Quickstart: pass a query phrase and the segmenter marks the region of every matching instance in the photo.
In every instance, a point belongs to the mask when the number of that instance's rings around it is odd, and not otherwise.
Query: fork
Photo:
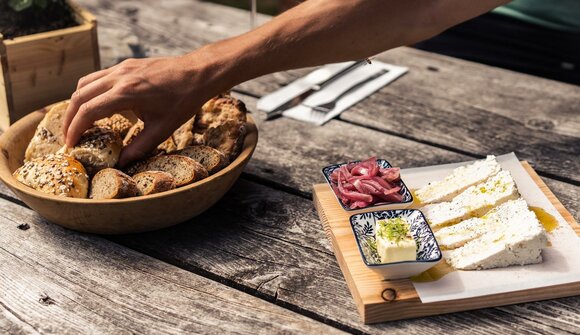
[[[303,104],[305,106],[311,108],[311,115],[310,119],[317,123],[322,123],[328,113],[332,111],[336,106],[339,100],[345,96],[359,89],[359,88],[389,72],[387,69],[383,69],[369,77],[363,79],[354,85],[350,87],[343,92],[336,96],[332,101],[314,106]]]

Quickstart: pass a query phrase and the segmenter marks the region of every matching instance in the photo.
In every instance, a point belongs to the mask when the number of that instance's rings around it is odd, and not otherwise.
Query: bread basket
[[[248,114],[247,133],[240,155],[225,168],[203,180],[173,190],[151,195],[115,200],[101,200],[66,198],[42,193],[19,183],[11,174],[22,165],[26,148],[38,124],[44,116],[47,107],[23,117],[9,128],[0,137],[0,179],[27,205],[49,221],[70,229],[85,232],[103,234],[120,234],[150,231],[168,227],[195,217],[214,205],[233,185],[250,159],[257,145],[258,133],[254,120]]]

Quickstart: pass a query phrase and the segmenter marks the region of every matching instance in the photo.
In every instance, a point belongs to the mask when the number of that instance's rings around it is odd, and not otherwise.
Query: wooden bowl
[[[191,219],[214,205],[232,186],[251,157],[257,144],[258,132],[253,119],[248,115],[247,132],[242,151],[238,157],[225,168],[213,175],[195,183],[162,193],[118,200],[100,200],[65,198],[39,192],[20,183],[11,174],[22,165],[26,148],[35,131],[36,127],[45,115],[45,110],[41,109],[26,116],[11,126],[0,138],[0,179],[26,204],[48,220],[64,227],[79,231],[102,234],[118,234],[142,232],[164,228]]]

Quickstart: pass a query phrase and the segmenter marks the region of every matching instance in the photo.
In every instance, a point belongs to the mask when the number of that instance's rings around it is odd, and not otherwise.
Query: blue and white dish
[[[352,161],[335,164],[327,166],[322,169],[322,172],[328,184],[331,188],[337,200],[344,210],[349,211],[358,211],[370,208],[392,209],[395,208],[405,208],[409,206],[413,203],[413,197],[411,193],[401,178],[401,190],[398,192],[403,196],[403,200],[400,202],[383,203],[379,203],[368,206],[364,208],[360,208],[352,209],[347,205],[342,202],[339,196],[332,187],[332,183],[330,177],[333,171],[344,165],[348,164],[352,162],[357,163],[361,160],[355,160],[357,161]],[[383,159],[376,159],[377,162],[380,168],[392,168],[392,165],[387,161]]]
[[[386,210],[376,211],[352,215],[350,218],[350,223],[364,264],[370,269],[380,274],[385,279],[394,279],[407,278],[418,274],[429,269],[438,263],[442,257],[442,253],[433,233],[422,212],[415,209],[402,209],[398,210]],[[409,223],[411,233],[417,244],[417,257],[415,261],[404,261],[388,263],[382,263],[376,249],[375,229],[377,220],[395,218],[403,218]]]

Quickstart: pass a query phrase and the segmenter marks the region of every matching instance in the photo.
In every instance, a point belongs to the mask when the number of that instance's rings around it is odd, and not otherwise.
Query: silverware
[[[364,85],[376,79],[389,72],[390,71],[386,69],[382,69],[382,70],[360,81],[335,97],[332,101],[314,106],[310,106],[306,104],[303,105],[311,108],[311,116],[312,121],[317,122],[322,122],[326,115],[335,108],[337,103],[340,99],[353,92],[357,90]]]
[[[309,88],[308,90],[285,103],[274,110],[267,112],[266,116],[266,120],[270,120],[281,116],[284,111],[293,107],[299,104],[312,94],[319,91],[333,82],[362,65],[367,64],[368,60],[364,59],[356,62],[344,69],[336,73],[326,80]]]

